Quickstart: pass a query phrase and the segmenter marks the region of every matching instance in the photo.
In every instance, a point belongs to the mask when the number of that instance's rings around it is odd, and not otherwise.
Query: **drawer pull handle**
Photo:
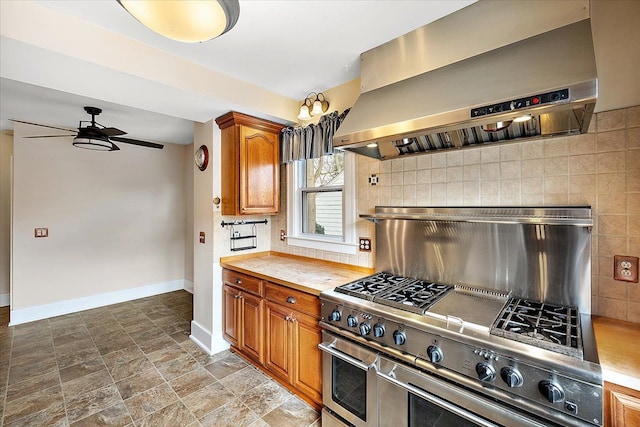
[[[236,284],[242,284],[242,280],[239,278],[238,277],[235,281]]]
[[[294,304],[296,303],[296,299],[292,296],[289,296],[287,299],[287,303]]]

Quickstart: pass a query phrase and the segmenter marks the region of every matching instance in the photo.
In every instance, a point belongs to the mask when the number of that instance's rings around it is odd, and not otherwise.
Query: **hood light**
[[[523,115],[515,118],[512,120],[517,123],[524,122],[533,119],[533,116],[529,114],[525,114],[527,115]]]
[[[375,142],[371,143],[370,143],[365,146],[369,148],[374,148],[378,146],[379,145]]]
[[[210,40],[230,31],[238,21],[240,8],[238,0],[161,0],[117,0],[122,7],[137,20],[153,31],[168,38],[181,42],[194,43]]]

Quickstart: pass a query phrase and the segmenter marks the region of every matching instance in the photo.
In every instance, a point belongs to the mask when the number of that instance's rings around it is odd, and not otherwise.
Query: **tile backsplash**
[[[532,140],[383,161],[357,156],[357,199],[358,213],[372,212],[376,205],[430,206],[551,205],[591,205],[595,221],[592,242],[592,312],[597,315],[640,323],[640,284],[613,280],[614,255],[640,256],[640,105],[635,107],[598,113],[592,120],[589,133],[574,136]],[[351,256],[316,250],[307,250],[287,245],[279,240],[279,229],[286,229],[286,174],[283,169],[281,214],[273,218],[271,230],[271,249],[279,251],[375,268],[373,253],[361,253]],[[370,222],[358,220],[358,236],[374,236],[374,227]],[[374,173],[378,179],[377,185],[370,185],[369,178]]]

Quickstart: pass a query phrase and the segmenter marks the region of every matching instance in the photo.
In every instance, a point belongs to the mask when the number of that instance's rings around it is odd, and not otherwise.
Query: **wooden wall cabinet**
[[[607,382],[604,383],[604,397],[605,427],[640,426],[640,392],[638,391]]]
[[[263,346],[264,341],[263,332],[263,320],[264,302],[262,296],[262,284],[260,280],[239,273],[223,270],[223,335],[232,345],[244,354],[259,363],[263,362],[264,351]]]
[[[301,397],[318,407],[322,406],[322,356],[318,346],[322,340],[321,329],[318,323],[320,316],[320,299],[316,296],[224,269],[223,274],[224,311],[223,322],[224,336],[239,353],[259,363],[259,366]],[[251,289],[259,290],[263,298],[257,298],[258,292],[247,293],[247,289],[240,286],[248,284]]]
[[[279,195],[280,132],[284,125],[260,119],[237,112],[230,112],[217,118],[216,122],[221,130],[221,215],[257,215],[278,214],[280,200]]]

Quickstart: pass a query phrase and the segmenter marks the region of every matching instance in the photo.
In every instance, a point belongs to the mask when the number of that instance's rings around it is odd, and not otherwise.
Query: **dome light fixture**
[[[298,119],[301,120],[308,120],[312,118],[312,116],[317,116],[322,115],[327,112],[329,107],[329,103],[323,93],[318,93],[312,92],[308,94],[300,108]]]
[[[116,0],[122,7],[137,20],[153,31],[165,37],[178,41],[190,43],[204,42],[220,36],[233,28],[238,21],[240,9],[238,0]]]
[[[120,150],[118,146],[113,143],[107,136],[98,135],[86,136],[79,135],[73,139],[72,145],[79,148],[87,149],[97,151],[116,151]]]

